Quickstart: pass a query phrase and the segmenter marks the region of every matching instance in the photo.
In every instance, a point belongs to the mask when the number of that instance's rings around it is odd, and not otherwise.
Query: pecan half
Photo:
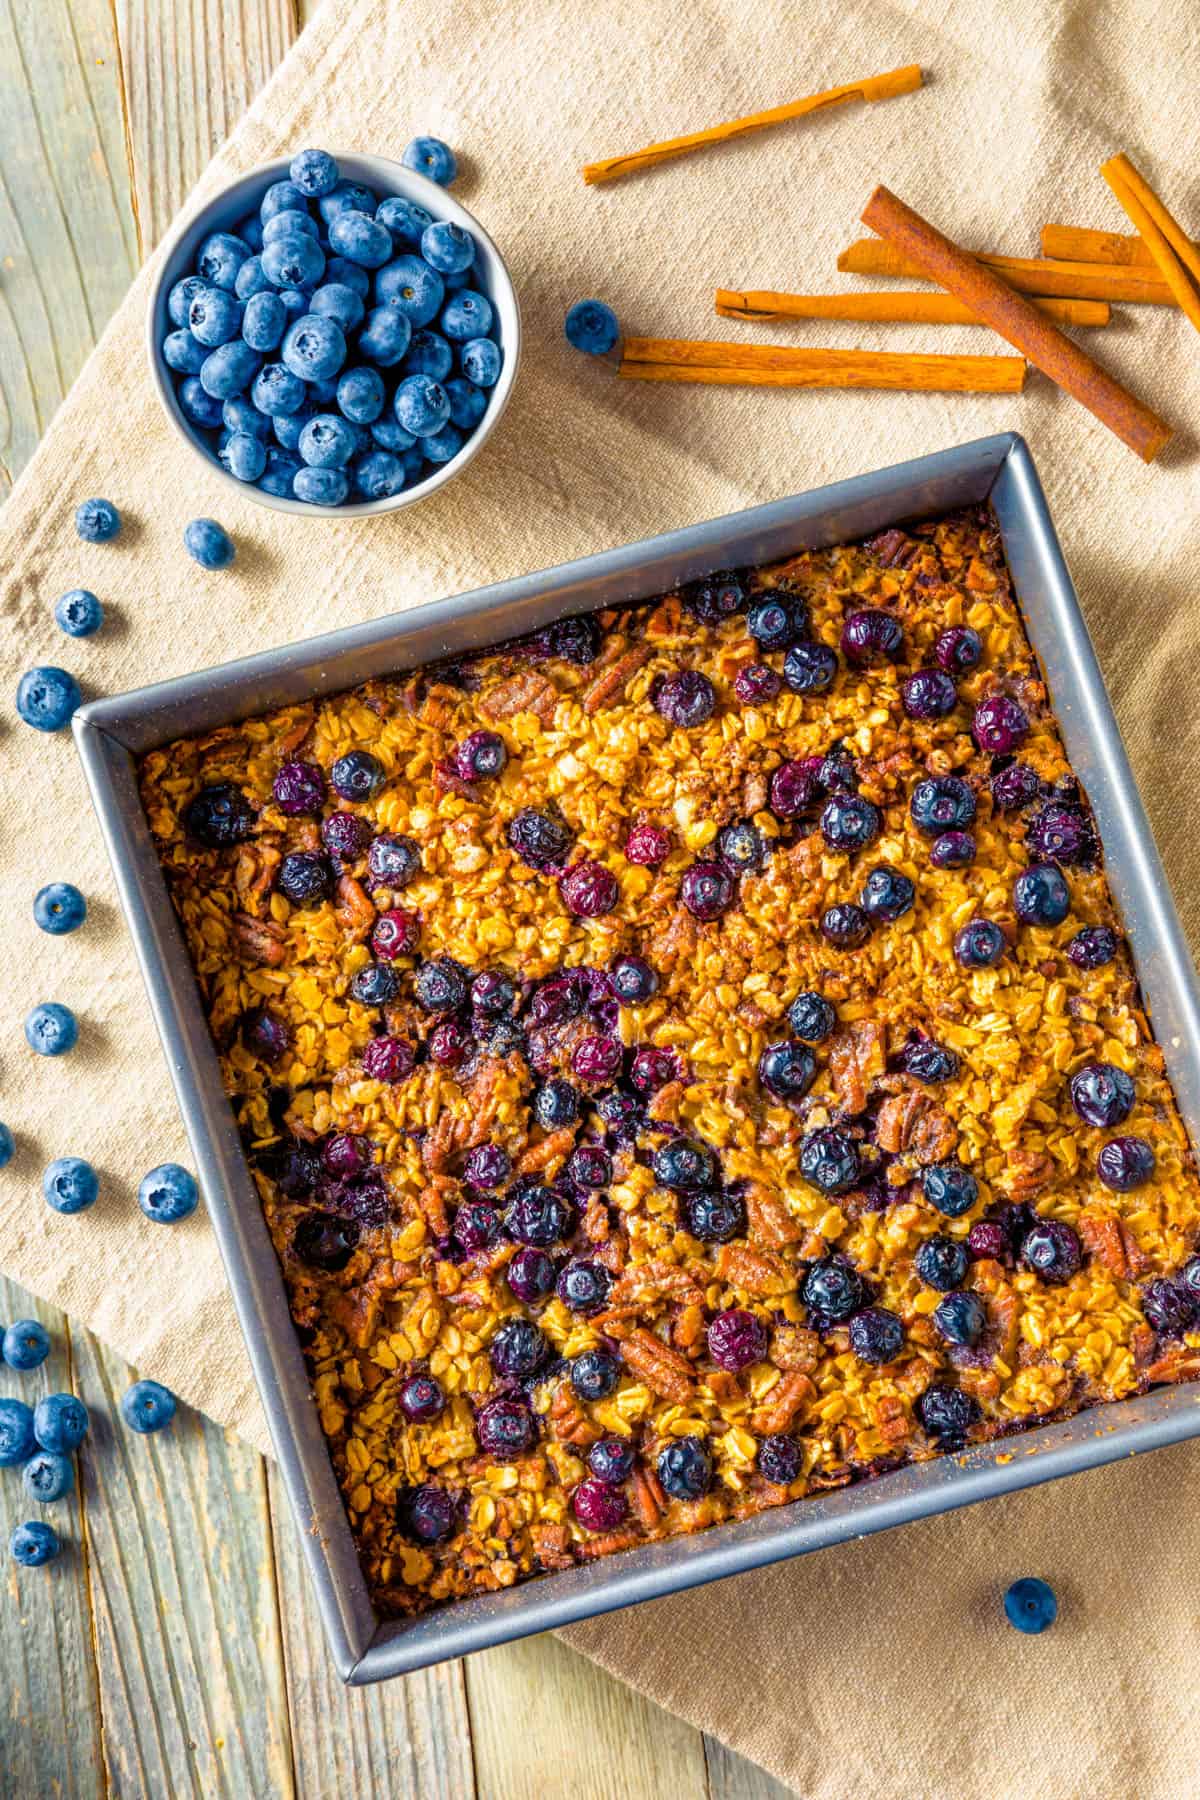
[[[570,1152],[574,1143],[574,1128],[563,1127],[552,1132],[540,1142],[526,1149],[515,1165],[515,1173],[519,1175],[543,1172],[552,1164],[565,1158]]]
[[[781,1325],[773,1332],[770,1345],[770,1358],[781,1370],[809,1373],[818,1366],[821,1355],[821,1343],[818,1333],[797,1325]]]
[[[568,1529],[562,1525],[547,1523],[533,1523],[530,1527],[530,1538],[534,1555],[542,1567],[549,1570],[560,1570],[573,1566],[574,1559],[569,1550],[570,1539]]]
[[[374,925],[376,918],[376,909],[358,880],[348,873],[343,873],[338,880],[336,888],[336,917],[345,932],[353,941],[362,941]]]
[[[277,869],[282,859],[280,851],[267,843],[243,844],[238,849],[234,873],[234,887],[244,907],[249,913],[256,915],[269,892]]]
[[[645,1530],[654,1530],[666,1509],[665,1496],[656,1476],[652,1471],[636,1466],[631,1479],[631,1495],[634,1514]]]
[[[804,1235],[804,1226],[795,1219],[782,1199],[761,1183],[751,1182],[744,1197],[748,1223],[748,1238],[754,1246],[767,1250],[775,1249],[797,1241]]]
[[[748,1294],[760,1297],[774,1297],[795,1290],[798,1285],[798,1274],[778,1257],[734,1244],[725,1244],[718,1253],[716,1267],[720,1279]]]
[[[765,1436],[787,1431],[802,1409],[806,1408],[816,1396],[817,1390],[809,1376],[799,1370],[784,1375],[752,1417],[752,1427],[756,1434]]]
[[[690,1399],[693,1389],[694,1371],[687,1359],[648,1330],[640,1327],[618,1346],[627,1365],[638,1378],[664,1398],[680,1404]]]
[[[839,1028],[830,1039],[829,1064],[831,1079],[844,1110],[852,1116],[862,1112],[866,1105],[871,1081],[884,1074],[886,1063],[886,1029],[880,1022],[860,1019]]]
[[[236,946],[248,960],[269,967],[279,967],[285,959],[285,933],[282,927],[270,919],[258,920],[243,912],[238,912],[233,915],[232,930]]]
[[[478,702],[478,709],[487,718],[494,722],[502,721],[523,712],[533,712],[543,724],[550,724],[559,698],[558,690],[548,678],[537,669],[527,668],[519,671],[503,680]]]
[[[596,676],[584,693],[582,702],[584,713],[591,715],[622,696],[629,681],[650,658],[652,651],[648,644],[639,643],[632,646]]]

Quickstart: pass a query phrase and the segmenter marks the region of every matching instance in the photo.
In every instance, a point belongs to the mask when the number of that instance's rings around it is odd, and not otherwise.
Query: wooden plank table
[[[206,1420],[185,1410],[162,1437],[138,1438],[113,1423],[117,1400],[136,1375],[89,1333],[0,1278],[0,1321],[40,1317],[55,1340],[51,1360],[32,1376],[0,1370],[0,1392],[29,1399],[73,1387],[94,1418],[66,1533],[73,1545],[51,1569],[27,1571],[0,1560],[0,1658],[8,1699],[0,1714],[0,1796],[198,1796],[448,1800],[642,1799],[786,1800],[786,1792],[755,1768],[631,1692],[547,1636],[365,1691],[347,1692],[329,1667],[293,1527],[272,1465]],[[21,469],[144,254],[155,244],[208,158],[292,42],[316,1],[224,0],[0,0],[0,64],[6,79],[0,118],[0,498]],[[10,1476],[2,1538],[23,1510]]]

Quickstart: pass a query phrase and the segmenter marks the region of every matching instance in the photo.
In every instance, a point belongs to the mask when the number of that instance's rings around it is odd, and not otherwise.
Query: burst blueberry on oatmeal
[[[994,520],[978,509],[554,626],[512,644],[154,750],[141,763],[142,791],[277,1254],[363,1567],[379,1610],[394,1616],[757,1511],[1200,1372],[1200,1184],[1102,868],[1097,837],[1018,613]]]

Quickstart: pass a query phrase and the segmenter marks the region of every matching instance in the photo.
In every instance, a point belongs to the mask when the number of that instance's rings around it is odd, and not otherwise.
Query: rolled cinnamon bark
[[[1174,434],[1171,427],[1128,391],[1018,293],[884,187],[876,188],[861,216],[863,222],[916,263],[933,280],[968,305],[1047,376],[1075,397],[1146,462],[1152,461]]]

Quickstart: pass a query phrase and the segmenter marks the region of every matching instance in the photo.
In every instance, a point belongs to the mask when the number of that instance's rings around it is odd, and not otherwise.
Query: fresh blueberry
[[[816,1262],[807,1273],[801,1287],[801,1299],[811,1312],[833,1323],[843,1321],[862,1308],[867,1297],[864,1283],[856,1268],[843,1257],[832,1254]]]
[[[261,255],[253,254],[244,261],[238,271],[234,287],[235,297],[246,305],[252,298],[265,293],[273,294],[272,286],[262,267]],[[243,335],[245,335],[245,315],[243,315]],[[268,348],[271,346],[255,345],[256,348]]]
[[[488,1402],[479,1409],[476,1420],[476,1429],[480,1451],[501,1461],[512,1460],[531,1448],[536,1439],[537,1431],[535,1420],[527,1406],[514,1399],[498,1398]]]
[[[904,653],[904,634],[900,622],[894,615],[879,608],[866,608],[852,612],[845,620],[841,634],[841,648],[848,661],[859,668],[900,661]]]
[[[707,1146],[694,1139],[678,1136],[654,1153],[652,1165],[655,1181],[675,1193],[710,1187],[718,1177],[715,1155]]]
[[[817,1070],[816,1060],[808,1046],[796,1039],[789,1039],[765,1047],[759,1057],[757,1068],[759,1082],[766,1091],[776,1098],[788,1102],[797,1101],[807,1094],[816,1078]]]
[[[463,346],[473,343],[491,342],[490,336],[493,320],[493,308],[485,295],[471,288],[465,288],[450,297],[442,310],[439,322],[445,338]],[[464,363],[464,371],[475,380],[479,378]],[[481,382],[480,385],[489,386],[494,384],[494,377],[492,382]]]
[[[35,1452],[37,1445],[34,1430],[34,1414],[25,1403],[14,1399],[0,1398],[0,1468],[14,1467],[28,1460]]]
[[[227,438],[219,452],[219,459],[228,472],[237,479],[246,482],[256,482],[265,471],[267,460],[267,447],[260,437],[246,433],[233,433]]]
[[[691,1434],[673,1440],[660,1451],[656,1465],[658,1480],[665,1493],[672,1498],[687,1501],[699,1500],[711,1485],[713,1471],[711,1458],[700,1439]]]
[[[808,626],[808,608],[800,597],[777,594],[764,599],[751,608],[746,619],[747,631],[761,650],[767,652],[784,649],[804,639]]]
[[[353,473],[356,490],[363,498],[369,501],[391,498],[403,490],[407,478],[403,461],[385,450],[376,450],[361,459],[354,467]]]
[[[176,1413],[177,1403],[175,1395],[155,1380],[143,1379],[133,1384],[120,1399],[120,1411],[125,1424],[138,1434],[154,1433],[170,1425]]]
[[[830,850],[850,853],[863,848],[877,837],[882,829],[882,817],[877,807],[857,794],[835,793],[827,802],[820,816],[820,827],[827,846]]]
[[[414,329],[431,324],[441,310],[446,295],[443,278],[417,255],[403,254],[388,263],[376,273],[374,288],[377,304],[392,306]]]
[[[949,775],[924,778],[915,785],[910,800],[910,815],[917,830],[926,836],[935,837],[948,830],[963,830],[973,823],[977,811],[973,791],[961,777]]]
[[[23,674],[18,685],[16,700],[18,714],[25,723],[42,732],[55,732],[66,726],[82,701],[78,683],[70,673],[56,666],[40,666]]]
[[[239,271],[250,255],[250,247],[238,237],[228,232],[216,232],[207,237],[200,246],[196,260],[196,271],[202,280],[221,290],[233,291]]]
[[[911,909],[915,899],[915,888],[911,879],[888,864],[879,864],[869,872],[861,893],[861,904],[870,919],[885,922],[893,922]]]
[[[744,1204],[740,1197],[727,1191],[707,1187],[683,1193],[680,1203],[682,1222],[685,1229],[702,1243],[723,1243],[745,1233],[747,1222]]]
[[[23,1319],[11,1325],[4,1331],[0,1351],[4,1363],[22,1373],[38,1368],[47,1358],[51,1345],[50,1335],[40,1321],[33,1319]]]
[[[975,918],[962,927],[955,936],[953,945],[954,955],[961,966],[968,969],[982,969],[996,966],[1005,954],[1006,942],[1003,931],[995,922],[982,918]]]
[[[841,950],[860,948],[866,941],[870,931],[870,918],[867,912],[857,904],[848,902],[833,905],[823,913],[820,920],[820,929],[823,937],[834,947]]]
[[[307,422],[301,432],[298,447],[302,459],[308,466],[322,470],[342,470],[349,461],[355,447],[354,434],[345,420],[334,414],[319,414]]]
[[[209,285],[201,277],[193,274],[182,279],[174,284],[169,292],[167,305],[168,315],[173,325],[179,328],[186,327],[192,300]]]
[[[926,1200],[946,1217],[956,1218],[968,1211],[978,1199],[978,1183],[972,1172],[958,1161],[927,1165],[922,1171],[921,1178],[922,1191]]]
[[[730,1308],[716,1314],[707,1328],[707,1345],[709,1354],[717,1366],[732,1373],[738,1373],[767,1357],[768,1335],[766,1327],[756,1315],[742,1308]]]
[[[188,313],[187,324],[192,336],[209,350],[238,338],[241,330],[243,309],[232,293],[206,284],[192,299]]]
[[[438,382],[445,383],[453,366],[453,353],[447,340],[437,332],[427,328],[421,328],[413,333],[409,349],[404,361],[404,375],[425,375]]]
[[[799,694],[824,692],[833,684],[838,668],[836,653],[827,645],[817,640],[807,640],[790,645],[785,655],[783,666],[783,679],[790,690]]]
[[[366,212],[348,208],[339,212],[329,224],[328,234],[331,251],[351,262],[369,270],[380,269],[393,255],[393,244],[390,234],[384,226]]]
[[[388,230],[395,244],[408,248],[417,248],[424,232],[433,222],[432,216],[426,209],[411,201],[400,197],[389,197],[379,203],[375,216]]]
[[[789,1026],[796,1037],[809,1044],[817,1044],[827,1039],[836,1027],[837,1014],[830,1002],[821,995],[811,990],[804,990],[795,997],[788,1010]]]
[[[429,225],[422,234],[420,241],[420,252],[425,261],[442,275],[465,272],[475,260],[476,249],[474,241],[468,232],[456,223],[441,221]]]
[[[307,203],[307,196],[301,188],[291,180],[283,179],[268,187],[260,204],[260,219],[264,226],[279,213],[286,210],[304,210]]]
[[[464,440],[462,435],[453,424],[447,423],[438,432],[420,438],[420,447],[427,459],[432,463],[439,465],[449,462],[461,450]]]
[[[919,1245],[914,1260],[915,1272],[922,1281],[940,1292],[947,1293],[960,1287],[966,1276],[969,1264],[968,1252],[964,1244],[940,1232],[925,1240]]]
[[[917,1402],[917,1411],[924,1430],[938,1441],[943,1451],[961,1447],[969,1430],[978,1419],[979,1413],[977,1403],[965,1391],[940,1383],[935,1383],[926,1389]]]
[[[296,414],[306,399],[305,382],[279,362],[265,365],[255,378],[251,390],[251,399],[257,410],[276,419]]]
[[[154,1168],[141,1179],[138,1191],[138,1203],[144,1214],[155,1222],[173,1224],[189,1216],[197,1207],[199,1195],[195,1178],[179,1164],[167,1163]]]
[[[332,318],[345,334],[355,330],[363,320],[365,309],[363,300],[355,290],[344,284],[328,282],[314,291],[310,305],[310,312]]]
[[[933,1085],[953,1079],[959,1072],[959,1059],[953,1051],[930,1039],[921,1037],[907,1043],[902,1052],[901,1059],[904,1070],[920,1082]]]
[[[410,1423],[429,1423],[441,1415],[446,1403],[446,1397],[440,1383],[433,1377],[427,1374],[417,1374],[408,1378],[401,1386],[397,1397],[400,1409]]]
[[[1075,1112],[1085,1123],[1101,1129],[1111,1128],[1122,1123],[1132,1109],[1135,1098],[1134,1083],[1128,1074],[1113,1064],[1101,1062],[1090,1062],[1079,1069],[1070,1079],[1070,1096]]]
[[[345,371],[340,377],[337,386],[337,403],[342,414],[354,423],[371,424],[381,415],[386,397],[386,389],[377,369],[367,366],[358,366]]]
[[[371,437],[376,444],[392,453],[397,454],[410,450],[417,444],[414,434],[406,432],[393,418],[382,417],[371,424]],[[417,456],[420,462],[420,453],[418,449]]]
[[[397,387],[393,404],[397,421],[403,428],[419,437],[427,437],[440,430],[449,420],[449,400],[442,386],[428,376],[416,375],[404,378]]]
[[[943,669],[921,669],[906,678],[901,685],[901,696],[905,712],[910,718],[926,721],[941,719],[951,713],[957,703],[957,692],[950,676]]]
[[[848,1330],[850,1348],[860,1360],[872,1365],[884,1365],[895,1360],[903,1349],[904,1333],[902,1322],[895,1313],[885,1308],[871,1306],[860,1311],[849,1319]]]
[[[264,491],[279,497],[290,497],[293,492],[294,477],[302,466],[297,459],[274,445],[268,445],[266,452],[266,466],[258,484]]]
[[[1025,1267],[1049,1283],[1059,1284],[1067,1282],[1080,1268],[1082,1259],[1080,1240],[1072,1228],[1061,1221],[1040,1218],[1025,1236],[1021,1248],[1021,1259]]]
[[[325,253],[312,235],[302,230],[293,230],[266,241],[260,258],[263,273],[274,288],[311,292],[321,282],[325,269]],[[194,318],[190,318],[191,330],[196,331]]]
[[[341,178],[329,193],[317,197],[317,209],[327,227],[343,212],[349,210],[361,211],[373,215],[379,200],[371,189],[360,183]]]
[[[331,193],[337,185],[339,173],[336,161],[327,151],[311,148],[297,153],[290,163],[289,174],[291,181],[301,194],[309,198],[315,198]]]
[[[1155,1164],[1154,1150],[1144,1138],[1130,1135],[1112,1139],[1102,1147],[1097,1159],[1097,1174],[1104,1185],[1114,1192],[1127,1192],[1139,1187],[1151,1178]]]
[[[52,1161],[44,1171],[42,1186],[45,1200],[57,1213],[72,1214],[85,1210],[93,1204],[99,1193],[99,1182],[96,1172],[85,1160],[75,1157],[64,1157]]]
[[[1089,971],[1108,965],[1115,960],[1118,952],[1118,937],[1114,930],[1106,926],[1092,926],[1081,929],[1071,940],[1067,947],[1068,958],[1078,968]]]
[[[0,1123],[0,1168],[6,1167],[12,1160],[16,1149],[16,1145],[13,1133],[7,1125]]]
[[[768,665],[760,663],[752,663],[740,669],[734,679],[734,690],[737,698],[747,705],[757,706],[775,699],[781,691],[782,681],[778,673]]]
[[[328,862],[323,856],[311,852],[297,851],[284,856],[277,870],[275,881],[276,888],[293,906],[302,907],[317,904],[328,898],[332,887],[332,878]]]
[[[459,355],[460,365],[464,376],[481,389],[492,388],[498,381],[502,365],[502,356],[498,347],[490,338],[476,337],[462,344]],[[449,328],[443,315],[443,329],[450,335]]]
[[[471,432],[482,418],[487,406],[487,397],[483,390],[462,376],[454,376],[442,382],[450,405],[451,423],[461,430]]]
[[[14,1527],[9,1540],[10,1553],[14,1562],[23,1567],[41,1567],[58,1556],[61,1548],[59,1537],[51,1526],[39,1521],[27,1521]]]
[[[83,541],[96,544],[111,541],[117,537],[121,529],[121,515],[111,501],[101,498],[93,498],[82,502],[75,512],[75,526],[77,534]]]
[[[564,329],[567,340],[574,348],[588,354],[603,355],[614,349],[620,338],[619,323],[613,310],[602,300],[580,300],[571,306],[566,315]]]
[[[707,922],[719,918],[733,903],[736,893],[735,881],[726,868],[718,861],[700,860],[684,871],[680,884],[680,896],[686,908],[697,919]]]
[[[1070,910],[1071,898],[1069,886],[1060,869],[1053,862],[1029,867],[1018,876],[1013,887],[1014,910],[1023,923],[1046,927],[1060,924]]]
[[[1004,1596],[1004,1610],[1009,1623],[1025,1635],[1039,1635],[1055,1623],[1058,1611],[1057,1597],[1049,1584],[1039,1578],[1021,1578],[1010,1585]]]
[[[457,174],[457,163],[454,153],[444,141],[432,136],[418,136],[410,141],[403,152],[401,159],[403,166],[423,175],[440,186],[447,187],[453,183]]]
[[[40,1449],[25,1463],[22,1473],[22,1483],[28,1497],[42,1504],[49,1504],[63,1498],[73,1490],[75,1483],[74,1467],[68,1457]]]
[[[185,327],[170,333],[163,341],[163,357],[169,367],[178,373],[186,375],[197,375],[209,352]]]
[[[370,291],[371,277],[365,269],[343,257],[327,256],[325,271],[325,284],[349,289],[365,303]]]
[[[799,1170],[802,1177],[825,1193],[834,1194],[845,1192],[857,1184],[860,1174],[860,1161],[855,1140],[835,1127],[827,1126],[808,1132],[800,1142]]]
[[[34,920],[41,930],[55,936],[67,934],[77,929],[85,920],[87,908],[85,898],[79,889],[68,883],[57,882],[47,885],[38,891],[33,904]]]
[[[349,491],[349,480],[343,469],[319,469],[301,465],[294,474],[292,487],[295,497],[309,504],[331,507],[339,505],[346,499]]]
[[[183,536],[184,545],[189,555],[201,566],[210,570],[218,570],[226,567],[235,560],[236,548],[232,540],[222,526],[210,518],[199,518],[192,521],[186,526]]]
[[[33,1008],[26,1017],[24,1027],[26,1040],[32,1050],[39,1055],[53,1057],[69,1052],[77,1042],[78,1028],[76,1018],[69,1008],[59,1003],[50,1002],[41,1004]]]
[[[976,851],[975,839],[970,833],[956,830],[944,832],[934,839],[929,852],[931,865],[942,870],[958,870],[969,866],[975,861]]]
[[[339,326],[332,319],[322,315],[309,313],[298,319],[287,329],[281,349],[281,359],[285,367],[300,380],[307,381],[336,376],[346,360],[346,340]]]
[[[983,643],[978,633],[972,627],[958,626],[949,629],[940,635],[934,647],[934,655],[939,667],[952,677],[967,674],[980,663],[983,653]]]
[[[189,376],[179,385],[177,396],[181,410],[191,423],[202,429],[216,429],[222,424],[222,404],[205,391],[197,376]]]
[[[982,1336],[987,1324],[986,1308],[978,1295],[969,1291],[948,1292],[933,1311],[933,1323],[943,1338],[952,1345],[969,1347],[975,1345]]]

